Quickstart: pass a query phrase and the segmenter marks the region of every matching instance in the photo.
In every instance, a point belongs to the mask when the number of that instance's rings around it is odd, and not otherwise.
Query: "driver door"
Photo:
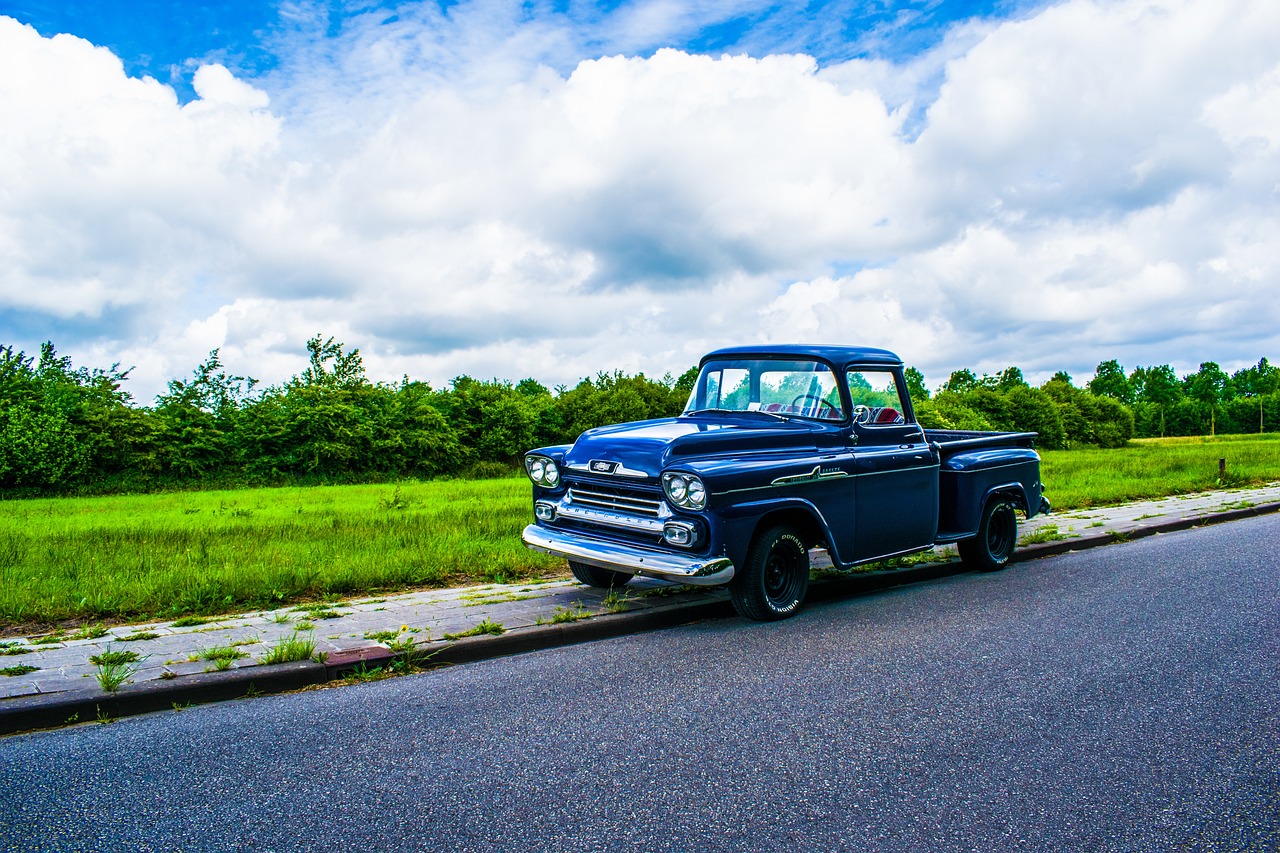
[[[938,466],[918,424],[907,421],[902,384],[896,371],[881,369],[850,369],[846,375],[855,420],[851,437],[856,442],[851,448],[856,476],[856,556],[858,560],[868,560],[931,546],[936,535],[938,504]]]

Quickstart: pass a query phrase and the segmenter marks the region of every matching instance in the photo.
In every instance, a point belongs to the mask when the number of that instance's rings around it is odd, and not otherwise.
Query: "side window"
[[[886,371],[851,371],[846,372],[855,423],[872,426],[899,425],[905,423],[904,410],[898,386],[893,373]]]

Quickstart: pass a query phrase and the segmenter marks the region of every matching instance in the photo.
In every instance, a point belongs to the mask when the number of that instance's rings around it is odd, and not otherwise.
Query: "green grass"
[[[561,562],[523,547],[518,533],[531,517],[530,485],[525,478],[475,481],[437,481],[391,485],[340,486],[7,501],[0,515],[0,630],[76,620],[162,618],[269,608],[331,596],[364,595],[378,591],[529,580],[564,571]]]
[[[1064,451],[1042,451],[1042,478],[1055,511],[1109,505],[1207,490],[1261,484],[1280,480],[1280,432],[1255,435],[1134,440],[1128,447],[1119,450],[1083,449]],[[1219,458],[1226,458],[1226,479],[1219,478]]]

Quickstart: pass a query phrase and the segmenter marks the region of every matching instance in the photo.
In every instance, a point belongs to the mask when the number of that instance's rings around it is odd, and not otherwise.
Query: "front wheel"
[[[758,621],[772,621],[788,618],[798,611],[806,595],[809,579],[809,564],[808,551],[799,535],[790,527],[778,526],[766,530],[753,541],[741,570],[735,574],[729,585],[730,598],[737,612],[743,617]]]
[[[991,499],[984,509],[976,537],[959,542],[957,546],[962,560],[965,564],[979,571],[995,571],[1005,568],[1009,563],[1017,542],[1017,520],[1013,506],[1007,500],[997,497]]]
[[[574,577],[583,584],[604,589],[610,589],[619,588],[627,584],[634,577],[629,573],[611,570],[569,560],[569,566]]]

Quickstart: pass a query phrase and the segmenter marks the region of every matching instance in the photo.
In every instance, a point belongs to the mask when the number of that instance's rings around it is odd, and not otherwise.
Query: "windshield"
[[[724,359],[709,361],[703,367],[685,409],[685,414],[710,411],[759,412],[782,417],[802,417],[836,421],[843,420],[844,414],[835,375],[827,365],[816,361],[767,359]]]

